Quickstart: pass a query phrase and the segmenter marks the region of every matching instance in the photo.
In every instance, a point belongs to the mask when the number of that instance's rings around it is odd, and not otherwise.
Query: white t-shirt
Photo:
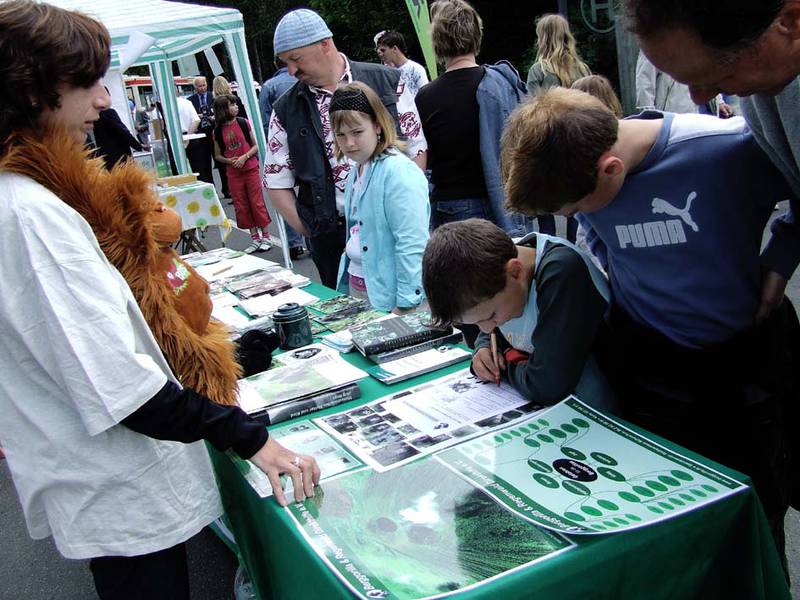
[[[348,221],[350,225],[350,236],[347,241],[345,251],[349,259],[348,272],[349,274],[360,278],[364,278],[358,210],[359,200],[364,191],[365,182],[368,178],[369,169],[373,166],[371,159],[366,165],[362,174],[357,174],[353,185],[351,207],[351,213],[348,217]],[[359,168],[354,163],[354,168]]]
[[[77,559],[108,555],[139,555],[170,547],[191,537],[222,512],[206,448],[201,442],[188,445],[151,439],[118,424],[158,392],[168,380],[175,380],[155,341],[125,280],[104,256],[87,221],[48,190],[24,176],[0,172],[0,271],[3,275],[3,292],[0,296],[0,414],[0,436],[31,535],[35,540],[52,535],[63,556]]]
[[[188,99],[181,97],[176,97],[177,104],[182,131],[185,133],[189,132],[192,122],[200,119],[193,105]]]
[[[426,85],[429,82],[426,70],[422,65],[412,60],[407,60],[399,69],[401,73],[401,82],[404,82],[406,90],[414,97],[422,86]]]

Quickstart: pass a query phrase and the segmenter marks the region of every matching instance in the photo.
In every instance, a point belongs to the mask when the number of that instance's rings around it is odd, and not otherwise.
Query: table
[[[214,185],[198,181],[198,182],[171,187],[159,188],[158,193],[161,200],[167,207],[175,211],[181,216],[182,224],[182,233],[178,245],[180,254],[196,251],[206,251],[205,247],[196,236],[196,229],[204,230],[209,226],[219,226],[223,243],[232,230],[232,224],[226,215],[219,199]]]
[[[671,520],[624,533],[586,537],[572,536],[579,546],[572,550],[522,570],[506,575],[491,583],[460,594],[458,598],[532,598],[568,600],[574,598],[645,599],[721,598],[774,599],[791,598],[757,495],[749,490]],[[209,447],[217,476],[226,513],[239,546],[240,558],[247,568],[261,598],[351,598],[349,592],[304,541],[287,514],[272,498],[262,499],[253,491],[227,456]],[[354,406],[463,368],[462,364],[388,387],[370,378],[360,381],[363,396]],[[652,439],[748,484],[748,477],[689,452],[650,434]],[[313,283],[307,290],[323,298],[330,297],[334,292]],[[364,357],[352,353],[344,357],[361,368],[369,364]],[[339,411],[350,406],[344,405],[315,414],[320,415]]]

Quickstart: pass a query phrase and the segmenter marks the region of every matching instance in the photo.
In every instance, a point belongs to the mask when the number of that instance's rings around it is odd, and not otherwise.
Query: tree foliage
[[[373,40],[374,34],[386,29],[394,29],[403,34],[407,43],[410,57],[423,63],[422,53],[404,0],[194,0],[194,3],[219,6],[232,6],[243,14],[251,62],[256,79],[264,80],[274,71],[272,42],[273,32],[280,18],[288,11],[304,7],[314,9],[325,19],[333,33],[337,47],[349,57],[356,60],[377,61]],[[484,22],[483,47],[478,61],[488,63],[504,59],[516,65],[524,81],[529,66],[535,59],[535,18],[541,14],[557,11],[558,0],[533,0],[526,2],[515,0],[471,0]],[[579,43],[580,54],[593,70],[616,80],[616,63],[613,34],[595,34],[581,26],[575,6],[579,0],[570,0],[570,18]]]

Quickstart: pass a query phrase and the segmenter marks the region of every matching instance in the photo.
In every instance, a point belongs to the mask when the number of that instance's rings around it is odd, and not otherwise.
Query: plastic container
[[[273,322],[280,339],[280,348],[284,350],[294,349],[311,344],[313,340],[307,310],[302,306],[296,303],[289,303],[279,306],[273,317]]]

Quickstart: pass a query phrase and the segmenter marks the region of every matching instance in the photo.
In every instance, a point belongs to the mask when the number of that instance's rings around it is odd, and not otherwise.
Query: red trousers
[[[256,227],[265,229],[271,222],[263,197],[259,168],[244,170],[225,165],[228,181],[228,187],[233,200],[238,228],[247,229]]]

